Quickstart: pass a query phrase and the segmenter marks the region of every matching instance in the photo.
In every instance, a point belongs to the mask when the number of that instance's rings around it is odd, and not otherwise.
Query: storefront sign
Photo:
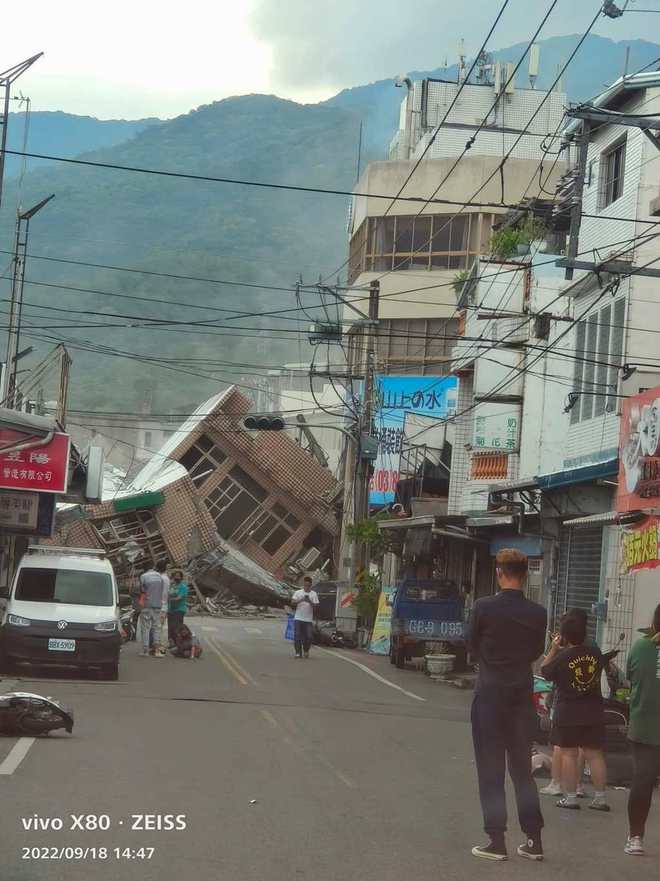
[[[14,534],[45,537],[50,537],[53,533],[55,510],[55,495],[35,492],[13,491],[0,490],[0,533]]]
[[[444,377],[430,376],[383,376],[378,378],[378,401],[375,414],[375,429],[379,442],[379,449],[370,486],[369,502],[373,505],[383,505],[393,502],[399,477],[400,461],[404,431],[405,414],[410,413],[443,419],[455,412],[458,380],[453,376]]]
[[[473,440],[473,448],[481,450],[492,449],[513,452],[519,449],[520,408],[514,404],[508,403],[490,402],[486,403],[479,403],[475,409]]]
[[[357,619],[357,610],[354,604],[357,594],[356,589],[346,585],[340,585],[337,589],[337,616]]]
[[[388,655],[390,650],[392,606],[394,596],[395,588],[391,586],[383,586],[380,593],[377,612],[369,646],[369,652],[373,654],[382,655]]]
[[[15,528],[28,529],[36,529],[38,516],[39,498],[38,493],[22,492],[5,492],[0,495],[0,526],[10,531]]]
[[[645,510],[660,507],[660,386],[624,400],[621,421],[619,452],[619,474],[617,498],[617,511],[622,513],[637,510]]]
[[[644,569],[652,569],[660,566],[660,517],[651,516],[633,527],[627,528],[622,532],[621,563],[623,571],[627,573],[632,573]]]
[[[56,433],[49,444],[5,453],[0,452],[0,488],[16,490],[27,490],[39,493],[65,493],[67,488],[70,439],[66,434]],[[0,446],[8,446],[12,443],[19,444],[28,442],[30,438],[26,435],[20,435],[13,431],[7,431],[3,429],[0,433]]]

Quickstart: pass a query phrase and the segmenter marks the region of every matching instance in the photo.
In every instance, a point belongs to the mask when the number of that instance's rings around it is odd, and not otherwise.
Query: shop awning
[[[0,407],[0,427],[15,431],[46,436],[51,432],[59,431],[59,427],[55,419],[51,417],[38,416],[3,407]]]
[[[538,488],[545,490],[550,490],[572,485],[593,482],[599,479],[610,478],[618,474],[618,459],[614,458],[604,462],[559,472],[555,472],[547,475],[540,475],[537,479]]]
[[[436,536],[443,536],[449,538],[456,539],[460,541],[465,541],[474,544],[488,544],[488,542],[484,540],[462,531],[456,531],[449,529],[445,529],[438,527],[432,529],[432,534]]]
[[[146,492],[122,498],[115,499],[113,502],[113,507],[116,512],[120,513],[142,509],[155,507],[163,504],[165,500],[164,494],[159,491],[154,492]]]
[[[437,518],[433,515],[423,515],[423,516],[399,518],[388,520],[381,520],[377,522],[378,529],[405,529],[417,527],[424,527],[426,526],[433,527]]]
[[[563,521],[563,525],[570,526],[574,526],[598,524],[606,524],[616,522],[619,513],[615,511],[610,511],[608,512],[594,514]]]
[[[538,482],[536,478],[526,478],[526,479],[503,481],[489,485],[489,491],[492,493],[515,492],[523,492],[536,489],[538,488]]]

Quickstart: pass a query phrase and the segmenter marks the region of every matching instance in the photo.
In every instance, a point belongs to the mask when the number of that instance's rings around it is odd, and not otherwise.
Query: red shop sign
[[[0,488],[20,490],[29,490],[33,492],[65,493],[67,489],[70,446],[70,436],[63,433],[56,433],[48,444],[5,453],[0,452]],[[0,446],[6,446],[10,443],[21,444],[34,441],[35,437],[2,429],[0,433]]]
[[[619,452],[619,473],[617,499],[617,511],[623,513],[636,510],[647,510],[660,507],[660,386],[624,400],[621,421]]]

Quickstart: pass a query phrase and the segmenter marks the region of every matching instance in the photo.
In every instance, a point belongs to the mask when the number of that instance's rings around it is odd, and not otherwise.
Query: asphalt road
[[[280,621],[192,619],[206,647],[199,661],[139,659],[135,643],[123,652],[118,684],[31,675],[1,683],[2,691],[13,688],[55,695],[76,710],[74,735],[59,734],[35,742],[12,773],[7,773],[25,741],[0,740],[0,790],[3,796],[0,829],[0,877],[5,881],[134,881],[303,881],[334,881],[347,877],[361,881],[462,881],[475,878],[527,881],[531,876],[612,879],[657,879],[660,869],[660,799],[656,798],[647,841],[650,856],[640,860],[622,855],[625,832],[625,792],[611,792],[613,812],[608,816],[584,810],[567,816],[546,799],[546,863],[533,865],[514,856],[520,833],[512,822],[509,863],[495,864],[474,860],[469,849],[483,839],[468,724],[470,695],[429,681],[420,672],[395,670],[386,660],[361,653],[316,651],[308,661],[294,659]],[[185,830],[133,830],[133,815],[184,815]],[[69,830],[72,815],[108,815],[110,830]],[[23,828],[36,815],[41,820],[62,818],[62,831]],[[88,848],[85,859],[67,860],[66,848]],[[136,859],[140,848],[154,848],[151,859]],[[94,859],[93,848],[107,848],[107,859]],[[23,859],[24,849],[35,858]]]

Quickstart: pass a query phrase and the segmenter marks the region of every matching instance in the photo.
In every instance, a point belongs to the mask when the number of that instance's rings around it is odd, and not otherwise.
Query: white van
[[[3,607],[0,629],[0,660],[5,670],[23,664],[100,669],[104,678],[114,680],[118,678],[120,642],[118,591],[113,569],[103,552],[95,549],[30,546],[20,562],[11,587],[0,601]]]

